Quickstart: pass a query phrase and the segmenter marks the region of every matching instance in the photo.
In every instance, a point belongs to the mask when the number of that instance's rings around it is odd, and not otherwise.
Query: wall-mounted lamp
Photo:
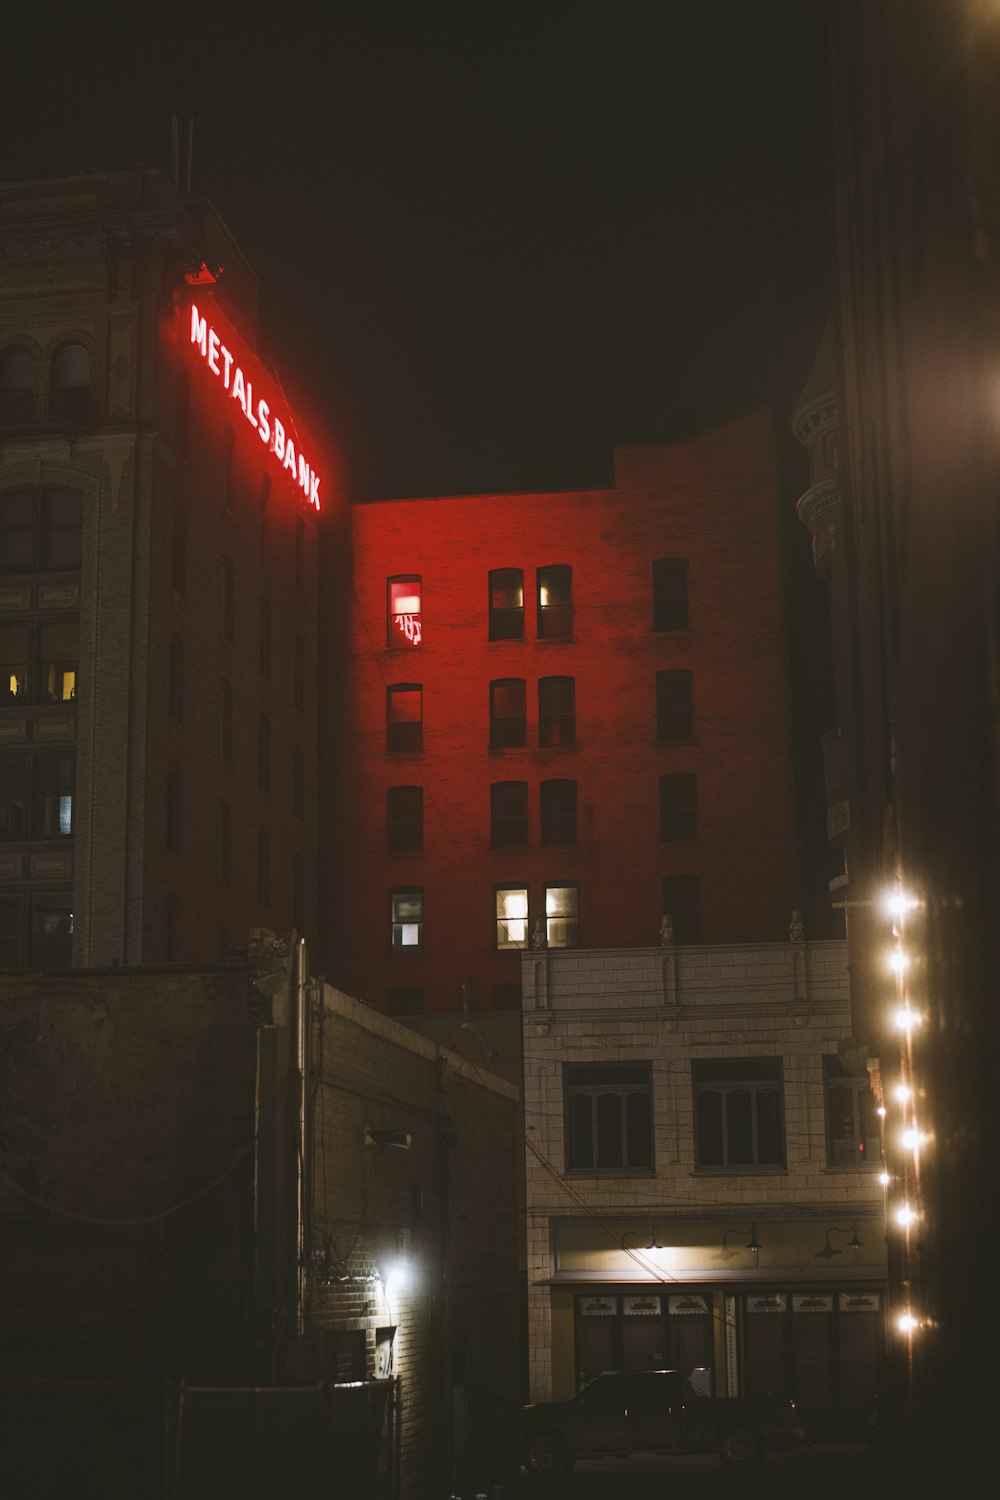
[[[726,1256],[731,1256],[737,1254],[737,1250],[730,1248],[728,1241],[731,1236],[741,1236],[749,1233],[750,1238],[743,1247],[757,1256],[762,1247],[756,1236],[756,1226],[753,1222],[749,1228],[732,1228],[724,1232],[723,1236],[722,1253]]]
[[[846,1235],[850,1233],[851,1237],[846,1244],[846,1248],[852,1249],[856,1255],[863,1245],[857,1234],[856,1224],[852,1224],[850,1231],[839,1226],[830,1226],[825,1232],[825,1244],[816,1254],[814,1258],[830,1259],[836,1255],[842,1253],[843,1247],[834,1247],[830,1242],[830,1236],[834,1233]]]
[[[651,1232],[649,1243],[641,1248],[647,1253],[664,1251],[665,1247],[658,1242],[658,1234],[655,1225]],[[632,1235],[638,1235],[638,1232],[630,1231],[626,1231],[622,1236],[622,1245],[624,1250],[635,1249],[639,1249],[639,1246],[628,1246],[625,1241]]]

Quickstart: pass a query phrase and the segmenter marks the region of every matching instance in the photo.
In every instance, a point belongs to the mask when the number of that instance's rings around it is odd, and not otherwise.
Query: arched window
[[[35,365],[31,353],[23,347],[10,347],[0,355],[0,421],[7,423],[30,421],[34,413],[34,377]]]
[[[53,417],[78,421],[87,421],[90,415],[90,391],[91,379],[89,351],[80,343],[70,343],[60,348],[54,358],[52,370],[52,392],[51,413]]]

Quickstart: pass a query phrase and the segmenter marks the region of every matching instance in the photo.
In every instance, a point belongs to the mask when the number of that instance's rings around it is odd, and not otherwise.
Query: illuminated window
[[[80,570],[82,554],[82,499],[79,493],[71,489],[52,488],[35,491],[27,489],[8,492],[0,496],[0,574],[12,572],[63,572]]]
[[[524,679],[509,678],[496,680],[490,684],[490,746],[495,749],[523,747],[526,743],[526,696]]]
[[[537,570],[537,603],[538,635],[540,639],[570,639],[573,633],[572,568],[566,565],[552,565]]]
[[[574,884],[564,885],[546,885],[545,892],[546,939],[548,948],[573,948],[578,946],[578,887]]]
[[[87,422],[91,413],[90,388],[91,384],[90,353],[82,344],[72,343],[63,346],[55,356],[52,369],[51,415],[56,418],[78,422]]]
[[[574,745],[576,740],[575,719],[575,683],[572,677],[547,677],[539,680],[538,688],[539,702],[539,744],[543,747],[565,747]]]
[[[660,817],[661,839],[666,842],[690,840],[696,836],[696,816],[697,778],[694,774],[674,773],[660,777]]]
[[[575,780],[563,779],[554,779],[541,782],[540,789],[541,843],[543,847],[558,845],[571,845],[577,843],[577,784]]]
[[[178,725],[183,724],[184,714],[184,644],[180,637],[172,635],[169,646],[168,669],[168,711],[171,719]]]
[[[400,576],[387,580],[388,600],[387,641],[389,646],[419,646],[422,641],[422,582],[419,576]]]
[[[395,786],[387,789],[387,847],[394,852],[420,851],[423,847],[423,788],[419,786]]]
[[[422,947],[424,915],[423,902],[423,890],[419,888],[401,888],[391,891],[391,943],[394,951],[416,951]]]
[[[523,846],[528,842],[528,789],[526,781],[505,781],[491,784],[490,791],[491,829],[491,844],[493,848]]]
[[[182,830],[182,782],[180,769],[175,766],[170,766],[167,771],[166,788],[166,817],[165,842],[167,851],[176,855],[181,854]]]
[[[783,1084],[781,1058],[729,1058],[721,1060],[695,1059],[692,1064],[696,1121],[696,1165],[700,1167],[725,1167],[735,1169],[765,1165],[784,1166]]]
[[[875,1101],[867,1071],[862,1075],[850,1074],[837,1055],[830,1054],[823,1057],[823,1070],[826,1107],[827,1141],[827,1158],[829,1166],[874,1168],[880,1160],[879,1125]]]
[[[528,946],[528,892],[526,887],[498,887],[495,892],[496,932],[496,945],[498,949],[522,949]]]
[[[689,623],[688,598],[688,562],[684,559],[666,558],[653,561],[653,628],[655,632],[663,632],[686,629]]]
[[[650,1064],[644,1062],[563,1065],[565,1116],[565,1162],[567,1171],[624,1172],[651,1171],[653,1164],[652,1081]]]
[[[421,750],[423,741],[422,705],[422,688],[419,684],[401,683],[387,688],[387,750],[392,753],[413,753]]]
[[[700,878],[694,875],[678,874],[664,877],[662,889],[663,914],[669,915],[672,920],[675,941],[681,944],[696,943],[700,941],[701,909]]]
[[[523,571],[519,569],[499,569],[489,573],[489,640],[522,639],[524,632],[523,585]]]
[[[0,703],[25,702],[68,703],[77,697],[79,654],[79,625],[75,622],[41,624],[33,623],[15,626],[0,626]]]
[[[268,599],[262,598],[260,602],[259,615],[259,668],[260,676],[269,681],[271,674],[272,620],[271,606]]]
[[[218,806],[218,859],[220,884],[230,886],[232,870],[231,810],[228,802],[220,799]]]
[[[0,422],[13,424],[32,420],[34,413],[35,362],[30,351],[22,347],[12,347],[3,351],[0,357]]]
[[[265,792],[270,790],[271,772],[271,729],[269,717],[264,714],[260,714],[258,724],[258,789]]]
[[[658,740],[662,742],[691,740],[693,732],[693,673],[689,670],[667,670],[656,673],[657,713]]]

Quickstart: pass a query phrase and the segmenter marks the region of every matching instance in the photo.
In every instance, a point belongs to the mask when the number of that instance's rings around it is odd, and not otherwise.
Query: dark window
[[[56,623],[31,622],[21,625],[0,626],[0,703],[25,702],[63,703],[73,701],[77,695],[79,659],[79,625],[74,621]]]
[[[827,1159],[830,1166],[840,1167],[853,1166],[873,1169],[880,1161],[879,1123],[868,1074],[858,1075],[850,1074],[836,1055],[824,1055],[823,1062],[827,1131]]]
[[[573,633],[572,568],[567,565],[552,565],[537,570],[537,626],[539,639],[569,639]]]
[[[220,799],[218,806],[218,848],[219,880],[225,887],[231,884],[232,865],[231,810],[228,802]]]
[[[719,1060],[697,1059],[692,1063],[696,1121],[696,1164],[700,1167],[725,1166],[733,1169],[766,1165],[784,1166],[783,1086],[781,1058],[729,1058]]]
[[[491,571],[489,575],[489,640],[522,639],[524,631],[523,587],[523,571],[519,569],[501,569]]]
[[[541,843],[543,847],[557,845],[569,845],[577,843],[577,784],[575,780],[563,779],[553,779],[540,782],[540,811]]]
[[[51,414],[54,418],[76,422],[87,422],[91,414],[90,390],[91,382],[90,353],[82,344],[72,343],[61,347],[53,360],[52,370]]]
[[[391,917],[391,943],[394,951],[416,951],[422,947],[424,914],[423,901],[423,890],[419,888],[402,888],[393,890],[390,895]]]
[[[691,944],[700,942],[701,920],[701,887],[700,876],[677,874],[664,877],[662,894],[663,914],[671,917],[675,942],[682,944]]]
[[[499,679],[490,683],[490,746],[495,749],[523,747],[526,743],[526,696],[524,679]]]
[[[35,362],[29,350],[21,347],[13,347],[5,350],[0,357],[0,422],[13,424],[32,420],[34,413]]]
[[[219,698],[219,742],[221,759],[227,763],[231,762],[232,756],[233,730],[233,701],[231,684],[224,678],[220,683]]]
[[[172,513],[171,544],[171,585],[176,592],[182,595],[186,593],[187,543],[187,513],[179,504],[175,504]]]
[[[166,820],[165,839],[168,852],[179,855],[181,851],[182,829],[182,783],[180,770],[174,766],[170,766],[167,771],[166,786]]]
[[[391,577],[387,582],[388,615],[387,620],[387,642],[389,646],[419,646],[422,640],[422,581],[418,575]]]
[[[522,949],[528,946],[528,891],[526,887],[512,887],[506,886],[495,889],[495,940],[497,949]]]
[[[387,788],[387,840],[389,849],[394,852],[420,851],[423,847],[423,787],[410,785]]]
[[[522,1006],[522,987],[520,983],[506,983],[495,985],[493,989],[493,1010],[520,1010]]]
[[[293,815],[300,819],[304,819],[305,791],[305,765],[304,752],[301,746],[296,745],[293,749]]]
[[[664,670],[656,674],[658,740],[662,741],[688,741],[693,735],[693,675],[691,670]]]
[[[178,725],[183,724],[184,716],[184,644],[180,637],[173,635],[170,639],[168,669],[168,708],[171,719]]]
[[[416,752],[421,750],[423,745],[422,700],[422,688],[419,684],[401,683],[387,688],[387,751],[392,752]]]
[[[526,781],[505,781],[492,784],[490,790],[491,830],[491,845],[496,848],[522,846],[528,842],[528,789]]]
[[[267,907],[270,902],[270,840],[268,830],[260,828],[258,834],[257,889],[257,901],[260,906]]]
[[[10,572],[63,572],[80,570],[82,554],[82,499],[79,493],[71,489],[52,488],[38,491],[24,490],[12,491],[0,496],[0,574]]]
[[[73,754],[16,754],[0,755],[0,839],[57,839],[71,837],[74,831],[74,796],[75,760]]]
[[[572,948],[578,946],[578,887],[574,884],[545,885],[546,942],[549,948]]]
[[[21,839],[27,837],[29,826],[28,809],[30,805],[29,794],[29,757],[23,754],[6,754],[0,757],[0,839]]]
[[[567,1171],[650,1171],[653,1165],[652,1090],[651,1068],[647,1062],[608,1064],[564,1064],[565,1114],[565,1158]]]
[[[270,790],[271,772],[271,730],[270,721],[267,715],[260,714],[258,724],[258,789],[265,792]]]
[[[386,1013],[391,1016],[397,1016],[423,1013],[425,1006],[425,993],[423,988],[412,986],[391,987],[388,991]]]
[[[235,600],[234,569],[232,560],[226,556],[221,559],[220,580],[221,630],[223,639],[231,643],[234,639],[235,613]]]
[[[74,927],[72,895],[67,891],[15,891],[0,892],[0,969],[38,968],[47,969],[70,967],[72,961],[72,943]]]
[[[576,741],[575,718],[575,683],[572,677],[547,677],[539,680],[538,688],[539,700],[539,744],[543,747],[572,746]]]
[[[293,705],[300,712],[304,711],[305,703],[305,649],[303,639],[297,634],[294,639],[293,678]]]
[[[269,680],[271,675],[272,614],[270,603],[265,597],[260,600],[259,621],[259,668],[260,674],[265,680]]]
[[[657,633],[687,628],[689,621],[688,601],[687,560],[674,558],[656,559],[653,563],[653,628]]]
[[[694,774],[673,773],[660,777],[660,817],[661,839],[667,842],[690,840],[696,836],[696,819],[697,779]]]

